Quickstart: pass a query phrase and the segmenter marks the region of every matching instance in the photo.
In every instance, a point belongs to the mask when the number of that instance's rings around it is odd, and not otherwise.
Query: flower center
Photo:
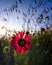
[[[21,39],[18,41],[18,45],[22,47],[23,46],[25,45],[25,40],[23,39]]]

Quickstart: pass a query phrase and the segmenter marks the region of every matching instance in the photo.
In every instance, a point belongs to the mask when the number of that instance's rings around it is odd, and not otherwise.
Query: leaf
[[[43,19],[43,14],[40,14],[40,19]]]
[[[20,10],[17,11],[20,13]]]
[[[40,14],[38,18],[37,17],[37,22],[40,23],[42,22],[44,18],[43,15],[44,14]]]
[[[27,11],[28,15],[30,15],[30,9],[29,7]]]
[[[43,5],[47,4],[43,1],[41,1],[41,5],[45,6]]]
[[[24,18],[23,19],[26,23],[26,19]]]
[[[18,15],[17,18],[18,19],[19,19]]]
[[[30,23],[30,19],[28,17],[28,23]]]
[[[49,11],[49,8],[47,8],[49,7],[45,8],[43,14],[45,13],[46,15]]]
[[[51,17],[47,16],[44,18],[50,20],[50,18]]]
[[[18,1],[16,1],[16,4],[18,4]]]
[[[37,1],[36,0],[33,2],[37,3]]]
[[[10,8],[11,13],[12,12],[12,8]]]
[[[47,0],[49,2],[52,0]]]
[[[16,3],[15,8],[17,8],[18,7]]]
[[[27,13],[26,15],[23,11],[23,16],[26,17],[27,17]]]
[[[17,8],[15,10],[17,13]]]
[[[22,3],[22,0],[19,0],[20,3]]]
[[[52,7],[50,7],[51,12],[52,11]]]
[[[8,19],[4,18],[3,17],[4,21],[8,21],[6,20]]]

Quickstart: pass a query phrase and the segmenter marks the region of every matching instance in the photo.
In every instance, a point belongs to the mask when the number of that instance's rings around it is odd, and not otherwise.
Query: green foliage
[[[7,39],[6,40],[4,36],[3,38],[0,39],[0,64],[3,65],[8,65],[9,63],[9,50],[10,48],[9,43]],[[7,61],[7,62],[6,63],[6,61]]]
[[[40,34],[38,33],[34,35],[31,36],[31,47],[30,48],[26,53],[22,54],[17,53],[10,45],[9,41],[7,41],[9,40],[4,37],[0,39],[0,65],[12,65],[10,64],[15,65],[52,65],[52,31],[49,31],[49,30],[45,32]]]

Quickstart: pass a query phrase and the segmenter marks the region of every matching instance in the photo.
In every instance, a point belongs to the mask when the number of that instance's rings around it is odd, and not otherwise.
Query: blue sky
[[[23,29],[27,30],[28,28],[29,30],[35,30],[35,29],[38,30],[40,27],[46,27],[46,26],[44,22],[46,22],[46,24],[48,24],[49,27],[49,24],[52,24],[52,18],[51,17],[52,17],[52,11],[50,10],[50,7],[52,7],[52,0],[50,0],[50,2],[48,2],[48,0],[37,0],[35,1],[35,0],[21,0],[19,1],[19,0],[0,0],[0,27],[4,25],[9,29],[10,28],[11,30],[14,30],[15,29],[15,30],[22,30]],[[43,14],[44,16],[43,22],[40,24],[37,23],[37,18],[39,17],[39,15]],[[44,12],[44,9],[48,8],[49,10],[48,13],[46,15],[44,15],[43,11]],[[48,16],[49,15],[50,17],[49,23],[46,22],[46,20],[45,20],[45,16]],[[16,5],[16,1],[17,1],[17,7],[16,8],[14,8],[14,10],[13,10],[13,6],[15,6]],[[40,2],[43,1],[43,3],[47,3],[44,5],[41,4],[39,5]],[[31,11],[29,12],[29,10]],[[28,21],[30,22],[28,23]],[[36,10],[38,10],[36,11]],[[36,3],[35,3],[36,2]],[[39,6],[39,7],[38,6]],[[34,8],[34,9],[33,8]],[[12,10],[12,11],[11,11]],[[16,10],[17,10],[17,11]],[[27,16],[26,15],[27,15]]]

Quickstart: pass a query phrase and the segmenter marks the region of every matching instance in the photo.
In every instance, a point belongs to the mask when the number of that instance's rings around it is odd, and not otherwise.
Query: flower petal
[[[21,53],[25,53],[25,49],[26,48],[22,47]]]
[[[30,47],[30,42],[28,43],[26,43],[25,48],[28,50]]]
[[[28,35],[26,35],[25,38],[26,41],[30,41],[30,36]]]
[[[24,32],[20,32],[20,38],[23,38],[24,34]]]

